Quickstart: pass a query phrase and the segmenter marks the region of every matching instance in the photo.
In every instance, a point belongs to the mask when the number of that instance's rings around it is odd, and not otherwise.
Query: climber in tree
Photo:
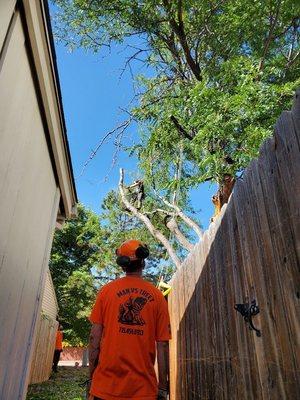
[[[143,180],[135,180],[133,184],[127,187],[128,194],[128,198],[131,204],[137,208],[138,210],[142,207],[142,203],[145,198],[145,196],[144,185]]]

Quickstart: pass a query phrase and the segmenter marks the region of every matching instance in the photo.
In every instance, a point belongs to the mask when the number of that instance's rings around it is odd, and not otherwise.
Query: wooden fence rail
[[[173,339],[170,346],[171,400],[218,400],[222,399],[251,400],[269,399],[292,400],[300,399],[300,276],[299,272],[300,246],[300,91],[296,94],[292,112],[283,112],[276,125],[274,135],[263,144],[259,158],[251,162],[242,179],[238,181],[227,207],[223,207],[221,216],[206,232],[202,241],[197,244],[173,279],[169,301]],[[261,311],[253,319],[254,324],[262,331],[259,338],[234,308],[236,303],[247,303],[255,299]]]

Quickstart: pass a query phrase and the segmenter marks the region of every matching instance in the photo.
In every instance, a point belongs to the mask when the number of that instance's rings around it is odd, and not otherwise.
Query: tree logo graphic
[[[120,305],[119,310],[118,322],[128,325],[141,325],[139,326],[145,325],[145,320],[141,317],[140,313],[147,301],[147,299],[143,297],[139,297],[133,298],[130,296],[124,303]]]

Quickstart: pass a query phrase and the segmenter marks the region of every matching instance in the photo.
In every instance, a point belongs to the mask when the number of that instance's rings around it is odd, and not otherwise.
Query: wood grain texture
[[[259,157],[251,162],[242,179],[237,182],[227,208],[223,208],[220,218],[211,225],[172,280],[172,289],[169,300],[173,338],[171,344],[171,400],[178,400],[272,400],[295,400],[300,398],[300,276],[299,272],[300,248],[300,92],[297,93],[292,112],[283,112],[276,124],[273,137],[266,140],[262,146]],[[254,325],[261,330],[261,337],[257,337],[234,308],[234,304],[249,302],[255,299],[260,307],[260,313],[253,318]]]

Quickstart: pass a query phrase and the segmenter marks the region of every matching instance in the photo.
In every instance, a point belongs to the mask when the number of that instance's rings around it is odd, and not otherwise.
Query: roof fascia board
[[[65,126],[60,95],[58,76],[56,71],[55,56],[49,38],[50,33],[48,32],[43,1],[39,0],[22,0],[30,42],[36,70],[47,122],[54,159],[66,217],[71,219],[76,213],[76,206],[77,198],[68,144],[66,136]]]

